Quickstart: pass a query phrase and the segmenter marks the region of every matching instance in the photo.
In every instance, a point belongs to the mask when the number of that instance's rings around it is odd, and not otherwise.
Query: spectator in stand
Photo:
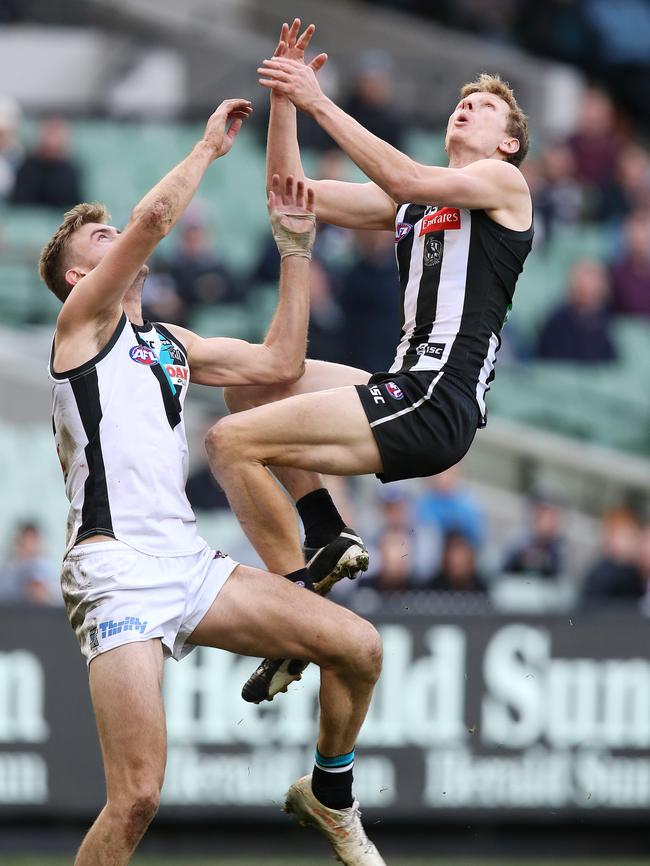
[[[485,512],[476,498],[463,482],[460,463],[444,472],[424,480],[426,488],[419,498],[416,507],[417,523],[425,526],[434,524],[444,537],[452,533],[460,533],[478,550],[485,536]]]
[[[27,603],[37,605],[47,605],[61,603],[60,591],[58,587],[59,574],[57,569],[51,561],[43,555],[41,533],[39,527],[34,522],[26,522],[18,525],[12,544],[12,552],[9,559],[0,573],[0,602]]]
[[[650,209],[632,213],[625,222],[624,253],[611,265],[612,303],[612,311],[619,314],[650,317]]]
[[[598,261],[585,259],[576,263],[571,271],[567,302],[551,313],[540,333],[538,354],[541,359],[589,364],[610,362],[616,359],[616,351],[610,335],[610,322],[607,305],[609,293],[608,276],[606,269]]]
[[[611,511],[604,517],[602,531],[602,554],[587,571],[583,587],[583,598],[586,604],[608,603],[612,601],[629,602],[637,602],[644,594],[645,590],[638,564],[640,549],[640,528],[638,520],[634,514],[626,509],[620,508]]]
[[[388,370],[393,360],[394,354],[392,348],[399,342],[394,313],[397,302],[395,287],[395,245],[393,232],[359,230],[355,232],[355,245],[359,258],[343,276],[340,303],[345,315],[346,333],[347,364],[366,370]]]
[[[409,540],[406,546],[408,554],[410,576],[414,586],[420,585],[429,580],[433,569],[440,560],[442,541],[441,532],[435,527],[418,525],[415,519],[414,510],[415,504],[410,483],[396,482],[378,488],[376,495],[376,509],[368,523],[368,535],[370,558],[370,576],[372,576],[376,564],[381,558],[378,552],[385,534],[394,530]]]
[[[567,143],[573,155],[576,177],[581,182],[602,189],[606,187],[614,178],[619,153],[624,142],[618,130],[618,121],[614,105],[608,94],[600,88],[592,87],[585,92],[580,110],[576,131],[569,138]]]
[[[11,197],[12,204],[44,206],[65,210],[84,200],[81,184],[81,173],[80,168],[70,151],[70,130],[68,125],[63,119],[54,117],[41,122],[36,149],[25,157],[18,169]]]
[[[185,305],[187,309],[203,304],[227,303],[239,300],[240,294],[235,281],[229,270],[214,250],[214,242],[205,225],[200,219],[192,218],[180,226],[180,243],[169,258],[167,264],[167,269],[175,284],[177,293]]]
[[[382,51],[369,51],[362,54],[357,74],[352,91],[343,106],[344,110],[358,121],[361,125],[380,138],[398,149],[403,150],[402,132],[403,124],[395,109],[394,89],[395,71],[389,56]]]
[[[23,152],[18,135],[21,113],[20,107],[16,101],[6,96],[0,96],[0,201],[7,200],[14,186],[17,169],[22,159]]]
[[[441,592],[485,593],[487,589],[486,583],[477,568],[475,550],[469,539],[459,532],[450,532],[445,538],[440,569],[425,588]]]
[[[344,314],[334,295],[333,277],[320,259],[313,258],[310,275],[310,311],[308,337],[308,358],[339,363],[350,363],[349,356],[350,347],[346,345],[344,330],[345,326]]]
[[[507,554],[502,566],[502,571],[512,574],[524,574],[547,579],[557,578],[564,572],[564,539],[562,531],[562,511],[558,503],[546,496],[535,496],[530,503],[527,528],[522,538],[514,544]]]
[[[650,157],[646,149],[637,143],[629,142],[621,151],[618,158],[615,179],[611,188],[606,195],[606,202],[607,218],[613,221],[619,221],[625,218],[633,211],[639,209],[650,209]]]
[[[186,327],[186,305],[177,292],[176,284],[171,276],[166,270],[164,264],[161,269],[156,262],[143,287],[142,300],[143,316],[145,320],[161,322],[170,322]]]
[[[575,177],[575,162],[572,150],[567,146],[559,143],[548,148],[541,158],[540,177],[537,182],[538,189],[534,192],[535,214],[541,225],[544,242],[550,242],[556,233],[579,224],[582,218],[585,204],[584,190]]]
[[[359,587],[373,589],[382,593],[407,591],[413,587],[411,567],[412,563],[411,548],[413,539],[406,527],[393,526],[387,528],[382,534],[375,554],[377,566],[370,576],[362,578],[359,582]]]

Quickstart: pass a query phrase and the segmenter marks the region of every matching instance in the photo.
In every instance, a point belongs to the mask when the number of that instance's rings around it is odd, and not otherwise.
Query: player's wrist
[[[334,104],[331,99],[321,92],[316,98],[311,101],[307,113],[311,115],[313,119],[317,121],[326,116],[331,108]]]
[[[201,138],[196,144],[194,150],[197,154],[213,162],[219,156],[220,148],[219,148],[207,138]]]
[[[283,212],[274,211],[269,214],[274,239],[282,261],[289,257],[295,257],[311,259],[312,250],[315,238],[315,213],[291,214],[291,218],[295,221],[302,221],[308,225],[305,231],[295,231],[282,224]]]
[[[286,262],[290,260],[298,260],[303,259],[311,261],[312,257],[312,250],[300,250],[294,249],[280,254],[281,262]]]

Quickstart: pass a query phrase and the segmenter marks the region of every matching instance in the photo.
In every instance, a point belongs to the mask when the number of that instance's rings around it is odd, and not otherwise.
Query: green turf
[[[621,860],[617,857],[607,860],[566,860],[559,858],[552,860],[503,860],[499,858],[488,860],[428,860],[391,857],[389,866],[498,866],[554,866],[648,866],[648,860]],[[310,860],[286,858],[279,860],[240,859],[226,860],[211,858],[192,859],[183,857],[183,866],[332,866],[336,861],[332,858]],[[0,855],[0,866],[71,866],[71,857],[13,857]],[[133,866],[180,866],[180,859],[161,859],[157,857],[136,857],[133,861]]]

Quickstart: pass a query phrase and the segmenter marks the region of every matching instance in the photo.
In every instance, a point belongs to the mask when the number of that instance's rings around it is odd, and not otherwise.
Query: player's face
[[[512,138],[508,134],[507,129],[510,109],[506,102],[496,95],[484,91],[469,95],[458,103],[448,122],[445,147],[449,155],[457,147],[470,148],[485,157],[491,156],[498,148],[501,143]]]
[[[120,231],[114,227],[98,223],[87,223],[77,230],[71,239],[70,252],[71,266],[68,271],[66,277],[69,283],[74,284],[86,274],[97,266],[120,235]],[[139,271],[138,278],[143,279],[149,274],[149,265],[143,264]]]
[[[111,244],[119,237],[119,231],[114,227],[97,223],[87,223],[76,232],[72,241],[72,259],[86,270],[90,270],[97,266],[109,249]]]

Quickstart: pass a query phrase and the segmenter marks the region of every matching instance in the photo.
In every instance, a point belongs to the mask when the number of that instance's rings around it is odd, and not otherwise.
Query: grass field
[[[503,860],[499,858],[488,860],[426,860],[392,857],[389,866],[498,866],[553,866],[648,866],[648,860],[622,860],[617,857],[607,860],[566,860],[559,858],[552,860]],[[332,866],[336,861],[332,858],[314,860],[301,858],[297,860],[284,858],[277,860],[242,859],[228,860],[210,858],[190,859],[183,857],[183,866]],[[0,866],[71,866],[71,857],[4,857],[0,854]],[[136,857],[131,866],[181,866],[178,859],[169,860],[155,857]]]

